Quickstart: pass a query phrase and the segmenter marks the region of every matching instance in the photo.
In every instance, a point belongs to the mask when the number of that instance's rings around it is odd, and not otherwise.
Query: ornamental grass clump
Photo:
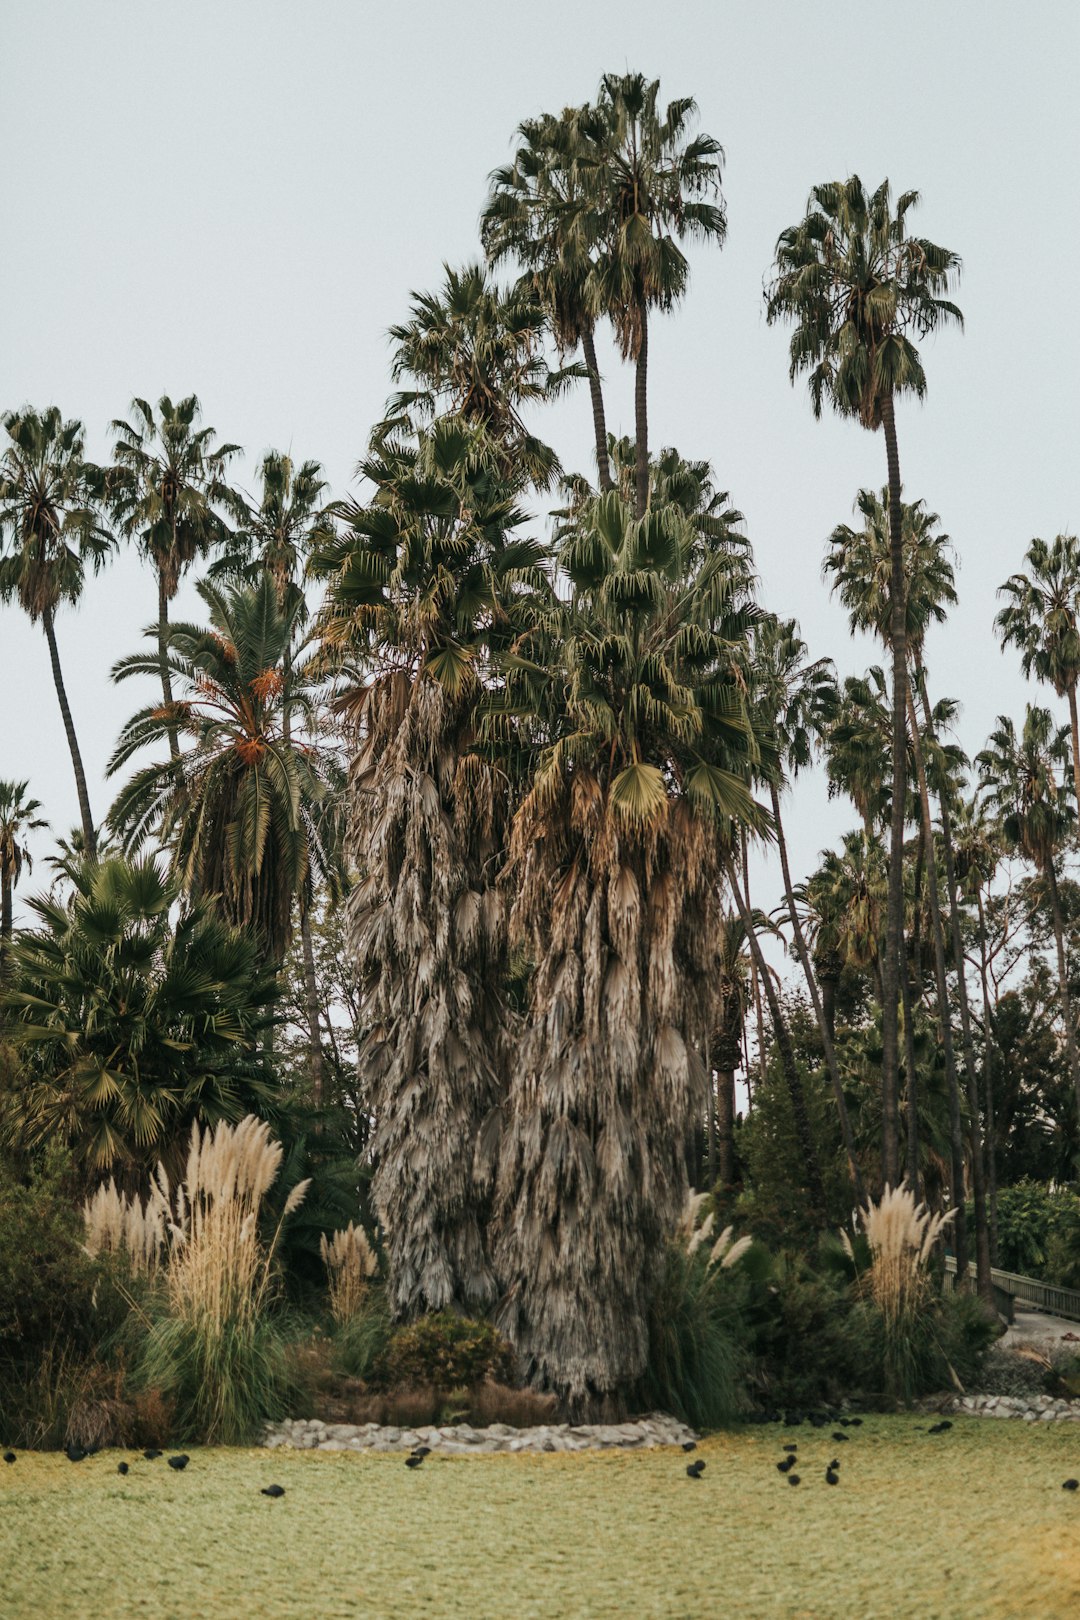
[[[919,1203],[905,1183],[894,1189],[886,1186],[879,1203],[869,1202],[862,1217],[871,1260],[861,1279],[861,1288],[879,1317],[885,1390],[892,1398],[910,1401],[918,1392],[930,1363],[944,1355],[936,1329],[941,1314],[939,1297],[929,1266],[932,1249],[956,1211],[933,1214]],[[855,1261],[854,1249],[847,1232],[840,1235],[849,1260]]]
[[[331,1314],[337,1324],[344,1325],[353,1319],[364,1306],[368,1290],[368,1282],[378,1271],[377,1256],[363,1228],[351,1222],[344,1230],[336,1230],[329,1240],[324,1233],[320,1240],[320,1251],[327,1273]]]
[[[303,1180],[291,1190],[276,1228],[268,1242],[260,1236],[259,1219],[264,1200],[279,1171],[283,1151],[264,1121],[248,1116],[235,1125],[220,1124],[213,1130],[193,1126],[184,1180],[171,1197],[166,1171],[159,1165],[155,1188],[169,1211],[166,1261],[161,1271],[156,1318],[150,1322],[140,1369],[144,1381],[176,1400],[178,1429],[185,1438],[235,1445],[251,1438],[261,1421],[281,1416],[289,1391],[284,1334],[273,1312],[274,1258],[284,1222],[301,1204],[310,1183]]]
[[[122,1193],[110,1177],[83,1205],[86,1251],[94,1260],[105,1254],[118,1253],[126,1258],[133,1274],[149,1278],[155,1274],[165,1246],[168,1204],[157,1184],[153,1181],[146,1201]]]

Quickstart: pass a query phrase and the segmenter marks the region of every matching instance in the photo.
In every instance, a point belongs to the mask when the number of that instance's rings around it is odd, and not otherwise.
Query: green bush
[[[37,1359],[46,1349],[73,1346],[89,1349],[95,1334],[94,1291],[99,1272],[83,1248],[83,1224],[65,1180],[70,1167],[64,1154],[52,1152],[40,1166],[20,1176],[11,1164],[0,1159],[0,1363]]]
[[[350,1377],[369,1381],[387,1350],[394,1332],[382,1289],[373,1286],[368,1289],[360,1309],[345,1321],[334,1324],[332,1331],[333,1362],[336,1369]]]
[[[387,1386],[404,1385],[432,1386],[441,1391],[470,1387],[486,1379],[502,1383],[516,1382],[513,1350],[490,1324],[442,1312],[423,1317],[393,1334],[374,1371],[379,1381]]]
[[[1035,1277],[1062,1287],[1080,1288],[1080,1199],[1075,1190],[1063,1187],[1052,1189],[1040,1183],[1025,1179],[999,1191],[997,1199],[998,1263],[1005,1270]]]
[[[801,1408],[834,1403],[847,1396],[881,1384],[873,1380],[867,1384],[867,1360],[850,1331],[851,1297],[847,1277],[834,1271],[822,1274],[801,1254],[782,1252],[772,1258],[766,1272],[753,1283],[745,1307],[755,1365],[755,1384],[766,1405]]]
[[[734,1275],[709,1266],[709,1249],[703,1245],[690,1254],[683,1244],[670,1244],[659,1284],[650,1303],[648,1363],[642,1389],[644,1405],[670,1412],[697,1429],[715,1428],[732,1420],[749,1405],[746,1383],[747,1357],[740,1341],[739,1282]]]
[[[219,1333],[210,1337],[199,1325],[179,1316],[162,1315],[153,1321],[146,1334],[135,1370],[139,1388],[157,1392],[173,1406],[175,1439],[191,1443],[244,1444],[255,1440],[262,1424],[288,1416],[297,1391],[289,1354],[290,1338],[281,1319],[266,1312],[249,1324],[233,1319],[223,1320]]]

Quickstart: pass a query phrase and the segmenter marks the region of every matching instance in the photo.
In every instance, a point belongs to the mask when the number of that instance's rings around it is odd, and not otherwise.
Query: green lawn
[[[924,1417],[870,1418],[840,1446],[823,1430],[751,1429],[715,1437],[698,1448],[708,1465],[700,1484],[686,1479],[681,1451],[430,1459],[415,1474],[395,1455],[196,1450],[182,1475],[138,1457],[126,1478],[116,1475],[117,1452],[70,1464],[62,1454],[26,1454],[0,1472],[0,1611],[6,1620],[151,1615],[157,1620],[239,1620],[243,1617],[390,1617],[665,1616],[810,1617],[814,1620],[1061,1617],[1080,1614],[1080,1494],[1061,1490],[1064,1477],[1080,1475],[1080,1427],[962,1419],[943,1437],[926,1436]],[[799,1444],[801,1485],[793,1490],[773,1466],[793,1437]],[[823,1467],[835,1455],[841,1457],[840,1486],[826,1486]],[[276,1503],[259,1493],[271,1481],[287,1487]]]

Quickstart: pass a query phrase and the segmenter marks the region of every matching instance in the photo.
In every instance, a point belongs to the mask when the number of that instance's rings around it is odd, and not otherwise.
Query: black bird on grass
[[[797,1452],[797,1442],[783,1445],[784,1452],[793,1454]]]
[[[928,1435],[935,1435],[949,1431],[953,1426],[951,1422],[946,1419],[936,1424],[930,1426],[926,1431]]]
[[[691,1440],[683,1442],[681,1448],[685,1454],[692,1452],[696,1449],[697,1445],[696,1441]]]
[[[419,1468],[423,1462],[423,1457],[413,1454],[405,1458],[405,1467],[413,1469]]]
[[[839,1484],[839,1475],[831,1465],[825,1472],[825,1480],[828,1485],[833,1486]]]
[[[706,1466],[704,1461],[700,1459],[687,1465],[686,1472],[687,1476],[693,1479],[700,1479]]]
[[[425,1445],[419,1445],[412,1449],[411,1455],[421,1460],[430,1454],[431,1448]]]
[[[129,1464],[125,1461],[121,1461],[117,1466],[117,1473],[123,1476],[127,1475],[129,1471]]]
[[[835,1470],[839,1468],[840,1464],[838,1459],[833,1459],[828,1465],[829,1470]]]
[[[1063,1482],[1062,1488],[1068,1491],[1077,1491],[1080,1487],[1080,1481],[1074,1478],[1070,1478]]]
[[[847,1420],[847,1426],[852,1426],[856,1427],[861,1426],[863,1420],[859,1417],[852,1417]]]
[[[841,1429],[832,1434],[831,1438],[838,1442],[847,1442],[849,1438]]]
[[[168,1458],[167,1461],[169,1467],[179,1472],[185,1469],[190,1459],[187,1454],[180,1454]]]
[[[74,1443],[69,1442],[65,1449],[65,1453],[69,1461],[73,1463],[81,1462],[88,1454],[86,1450]]]
[[[795,1455],[789,1455],[782,1461],[776,1464],[777,1470],[783,1473],[788,1473],[795,1465],[797,1459]]]
[[[796,1474],[792,1473],[788,1475],[788,1482],[790,1486],[797,1486],[800,1482],[800,1477]]]
[[[262,1489],[260,1493],[270,1498],[276,1499],[282,1497],[285,1493],[284,1488],[278,1484],[273,1484]]]
[[[148,1448],[143,1451],[143,1456],[146,1460],[151,1461],[156,1459],[164,1454],[160,1449]]]
[[[14,1451],[8,1450],[3,1453],[3,1460],[5,1464],[14,1464],[17,1459]]]

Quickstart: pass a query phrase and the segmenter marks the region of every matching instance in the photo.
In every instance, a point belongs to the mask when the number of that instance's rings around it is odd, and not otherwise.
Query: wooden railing
[[[1019,1303],[1031,1306],[1038,1310],[1064,1318],[1080,1321],[1080,1292],[1059,1287],[1028,1277],[992,1267],[991,1278],[996,1287]],[[945,1268],[947,1275],[954,1276],[956,1271],[955,1256],[945,1255]]]

